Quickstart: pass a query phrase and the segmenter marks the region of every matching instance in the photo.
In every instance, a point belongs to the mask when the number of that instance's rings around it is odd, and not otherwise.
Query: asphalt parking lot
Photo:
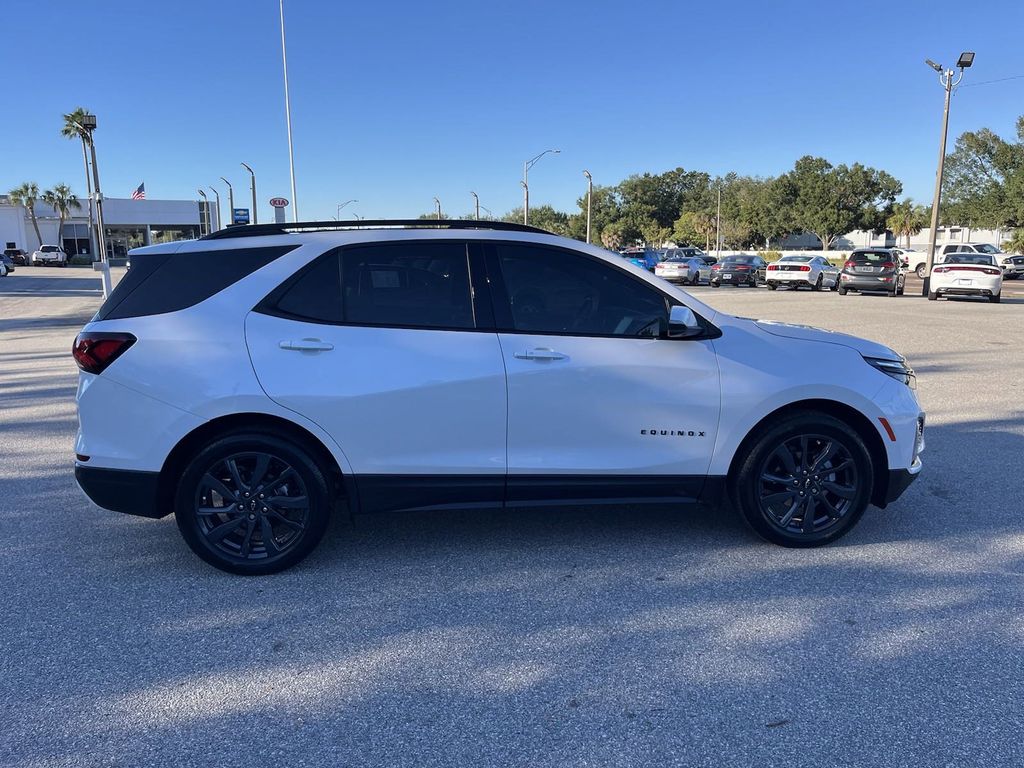
[[[851,535],[829,548],[796,552],[758,542],[728,513],[679,514],[672,509],[542,509],[491,514],[445,513],[336,520],[320,548],[298,568],[270,578],[234,578],[204,565],[185,548],[172,519],[147,521],[98,510],[77,490],[72,473],[76,369],[69,353],[72,338],[100,303],[98,278],[86,270],[22,269],[0,281],[0,565],[3,622],[0,634],[0,766],[284,765],[409,766],[1004,766],[1024,764],[1024,534],[1020,464],[1024,451],[1024,281],[1007,284],[1001,305],[969,300],[927,302],[912,279],[904,297],[700,287],[694,293],[723,311],[827,327],[872,338],[905,353],[919,374],[919,395],[928,416],[924,475],[885,511],[871,508]]]

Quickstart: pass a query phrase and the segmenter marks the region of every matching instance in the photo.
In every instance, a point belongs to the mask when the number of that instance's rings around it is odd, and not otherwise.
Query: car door
[[[712,340],[669,339],[665,334],[671,298],[646,281],[594,255],[527,243],[496,243],[488,249],[488,271],[508,384],[508,464],[507,503],[654,498],[693,500],[699,493],[708,470],[719,422],[720,394],[718,367]]]
[[[340,248],[324,254],[279,287],[246,317],[246,336],[254,368],[264,390],[275,402],[315,422],[337,441],[355,472],[362,510],[417,508],[452,502],[473,505],[501,504],[506,466],[506,391],[504,362],[488,308],[472,301],[473,292],[486,294],[485,282],[474,287],[468,243],[452,240],[405,240]]]

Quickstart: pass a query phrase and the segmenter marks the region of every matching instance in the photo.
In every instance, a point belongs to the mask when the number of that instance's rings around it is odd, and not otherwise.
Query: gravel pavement
[[[679,514],[671,509],[543,509],[488,514],[455,512],[336,520],[319,550],[298,568],[270,578],[238,578],[218,572],[190,555],[171,518],[153,522],[98,510],[77,490],[72,473],[76,370],[68,351],[76,331],[99,304],[98,279],[85,270],[21,269],[0,284],[0,766],[635,766],[1007,766],[1024,764],[1024,539],[1020,467],[1024,449],[1024,295],[1006,293],[1003,304],[727,288],[696,288],[702,299],[736,314],[813,324],[866,336],[904,351],[919,374],[919,393],[929,419],[924,475],[887,510],[870,509],[856,529],[836,546],[808,551],[784,550],[755,540],[728,512]]]

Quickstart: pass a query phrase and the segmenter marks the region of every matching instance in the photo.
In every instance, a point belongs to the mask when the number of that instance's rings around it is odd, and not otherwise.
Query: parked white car
[[[1005,279],[1016,279],[1024,275],[1024,255],[1011,254],[1002,251],[997,247],[989,243],[979,243],[952,243],[937,247],[933,265],[942,264],[948,255],[959,253],[980,253],[992,255],[996,265],[1000,267]],[[911,260],[913,270],[920,279],[925,276],[925,254],[918,252],[913,252],[914,256]]]
[[[1003,271],[997,264],[994,256],[990,254],[969,252],[945,254],[942,265],[933,267],[929,287],[929,300],[935,300],[942,296],[954,295],[987,297],[991,303],[1000,303],[1003,275]]]
[[[0,259],[0,277],[6,277],[8,274],[8,269],[6,264]]]
[[[925,259],[925,255],[915,250],[906,248],[893,247],[889,249],[893,255],[899,257],[904,267],[908,270],[912,269],[911,262],[914,269],[918,263],[923,263]]]
[[[924,417],[915,395],[915,376],[902,357],[884,345],[839,333],[727,315],[609,251],[521,225],[499,222],[419,221],[253,225],[222,230],[197,241],[166,243],[132,251],[132,267],[74,342],[79,378],[75,475],[86,494],[101,507],[157,519],[173,512],[184,539],[198,556],[227,572],[272,573],[296,564],[316,546],[340,502],[351,512],[638,502],[717,505],[725,494],[758,535],[783,546],[806,547],[831,543],[853,528],[870,502],[882,507],[897,498],[920,472]]]
[[[774,290],[781,286],[788,286],[794,288],[806,287],[815,290],[827,289],[836,290],[838,286],[840,270],[833,265],[824,256],[786,255],[767,267],[766,280],[768,288]]]
[[[30,259],[30,264],[34,266],[54,265],[63,266],[67,266],[67,255],[61,246],[44,244],[37,250],[32,253]]]
[[[670,282],[676,282],[685,284],[698,285],[701,280],[710,280],[711,266],[701,258],[695,257],[672,256],[656,265],[653,274]]]

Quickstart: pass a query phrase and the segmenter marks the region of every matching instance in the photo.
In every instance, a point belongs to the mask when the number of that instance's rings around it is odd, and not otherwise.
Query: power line
[[[979,82],[970,83],[958,86],[960,88],[966,88],[1003,82],[1011,80],[1020,79],[1024,78],[1024,73],[1019,75],[1016,75],[992,80]]]

